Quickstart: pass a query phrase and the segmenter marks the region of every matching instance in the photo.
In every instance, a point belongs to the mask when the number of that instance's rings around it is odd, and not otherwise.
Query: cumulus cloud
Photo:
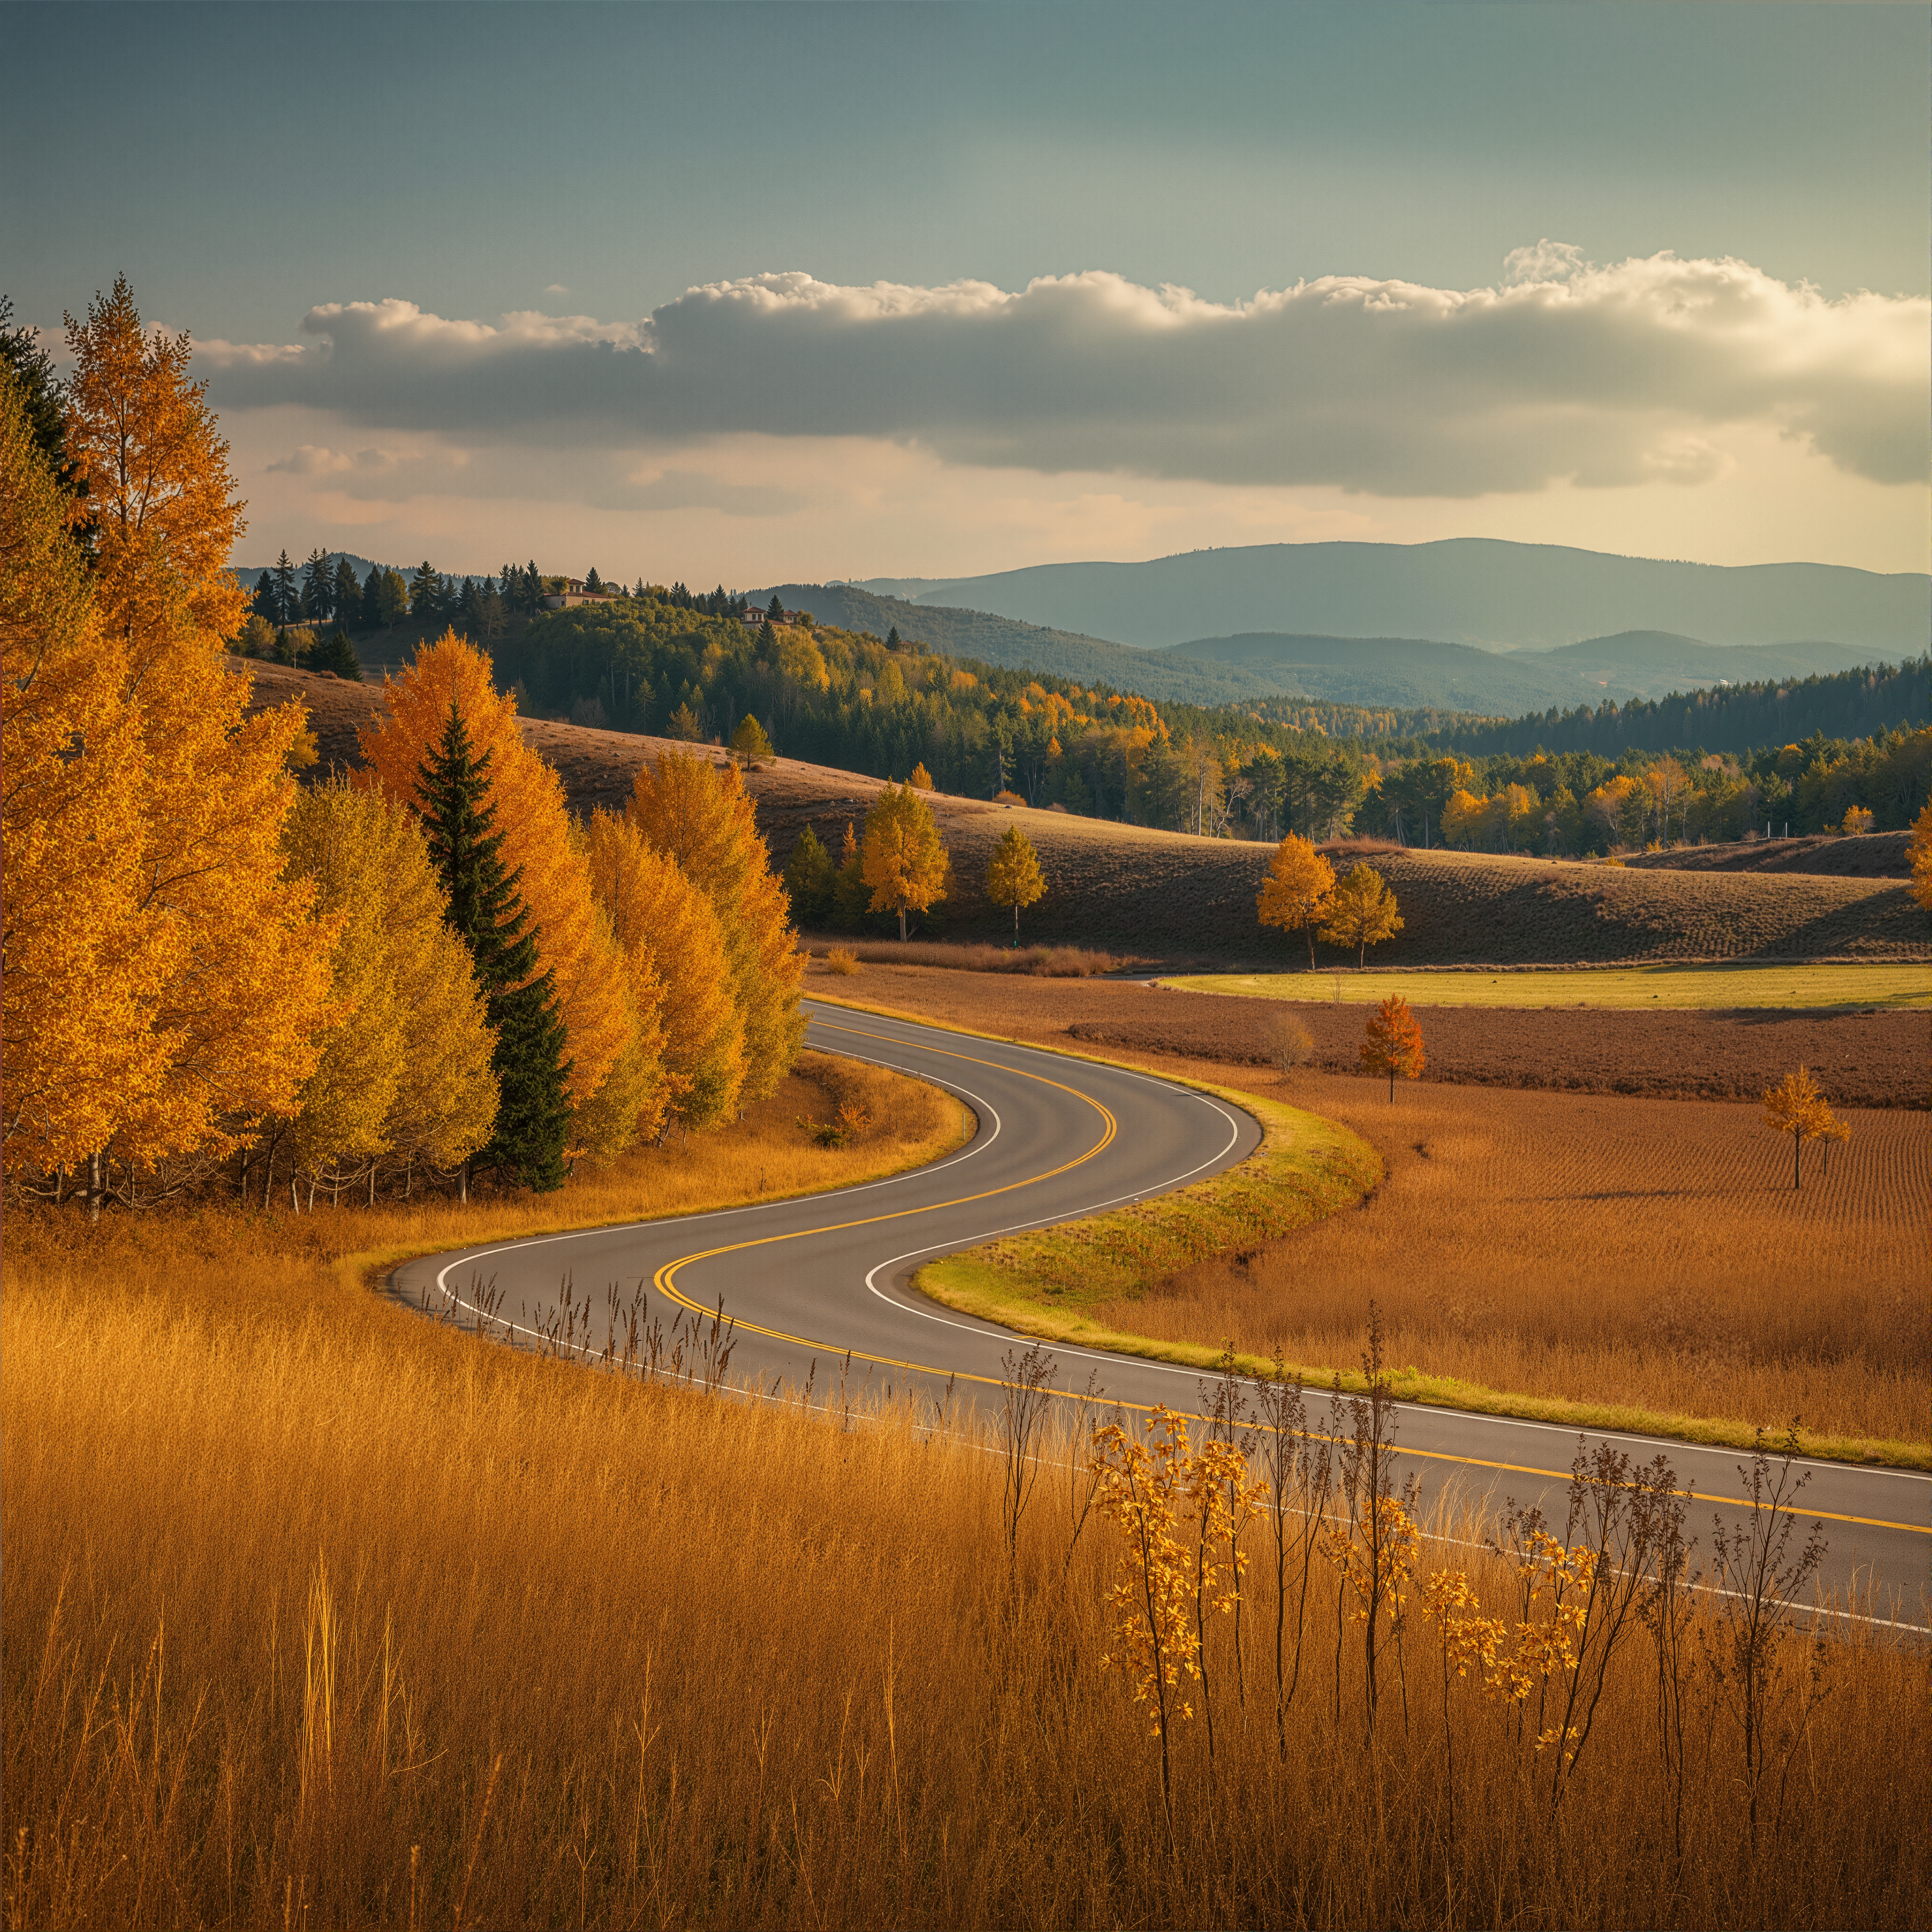
[[[330,304],[310,310],[293,346],[201,345],[218,401],[230,410],[299,403],[353,424],[562,450],[688,446],[724,436],[866,436],[927,445],[950,461],[1059,473],[1108,471],[1240,485],[1323,484],[1389,496],[1467,496],[1498,491],[1708,480],[1724,471],[1723,433],[1740,427],[1800,440],[1844,472],[1886,484],[1917,480],[1925,471],[1927,302],[1862,292],[1833,300],[1739,261],[1653,257],[1598,267],[1572,245],[1545,241],[1510,254],[1502,286],[1459,291],[1360,278],[1325,278],[1227,304],[1100,272],[1038,279],[1017,293],[986,285],[837,286],[801,274],[769,274],[695,288],[634,325],[520,311],[492,324],[440,317],[403,301]]]

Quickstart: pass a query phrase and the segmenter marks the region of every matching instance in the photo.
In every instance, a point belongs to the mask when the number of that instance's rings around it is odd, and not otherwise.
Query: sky
[[[1926,568],[1930,10],[1916,5],[1508,4],[782,4],[8,5],[0,280],[22,319],[52,329],[124,272],[149,322],[191,333],[250,511],[238,562],[322,548],[468,571],[532,558],[545,570],[740,586],[838,578],[941,576],[1256,542],[1492,536],[1726,564],[1805,559],[1890,572]]]

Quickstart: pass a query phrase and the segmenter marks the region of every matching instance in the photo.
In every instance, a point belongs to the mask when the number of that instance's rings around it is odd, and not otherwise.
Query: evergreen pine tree
[[[278,624],[286,624],[297,616],[299,602],[296,569],[284,547],[271,572],[278,605],[273,619]]]
[[[319,548],[313,550],[304,568],[298,614],[305,620],[316,621],[328,618],[332,613],[334,586],[333,560],[327,552]]]
[[[362,591],[353,566],[345,554],[337,558],[334,579],[332,613],[339,623],[349,626],[359,622]]]
[[[571,1114],[566,1090],[566,1027],[554,999],[552,974],[537,974],[537,940],[518,887],[520,874],[506,875],[500,856],[502,834],[494,830],[488,769],[492,754],[475,757],[461,714],[452,704],[440,743],[430,749],[418,772],[417,790],[431,856],[448,898],[448,922],[470,950],[496,1042],[492,1060],[501,1096],[494,1132],[476,1160],[510,1170],[516,1178],[540,1192],[556,1188],[566,1178],[562,1154]]]
[[[382,596],[383,571],[380,565],[372,565],[362,590],[361,622],[364,628],[374,629],[382,628],[384,622]]]

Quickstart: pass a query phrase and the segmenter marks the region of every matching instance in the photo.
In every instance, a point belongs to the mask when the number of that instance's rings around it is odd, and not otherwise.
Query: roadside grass
[[[1413,1006],[1703,1010],[1848,1008],[1882,1010],[1932,1008],[1932,966],[1920,964],[1797,964],[1788,965],[1718,964],[1562,968],[1531,967],[1496,973],[1480,968],[1405,971],[1324,966],[1311,973],[1163,976],[1160,984],[1195,992],[1307,1002],[1373,1004],[1396,994]]]

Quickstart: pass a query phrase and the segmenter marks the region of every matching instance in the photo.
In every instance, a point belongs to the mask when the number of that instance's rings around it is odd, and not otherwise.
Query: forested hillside
[[[1898,665],[1883,664],[1792,680],[1744,682],[1667,697],[1532,713],[1510,722],[1450,718],[1430,733],[1430,742],[1464,754],[1588,751],[1612,758],[1630,751],[1688,750],[1736,753],[1792,742],[1818,734],[1846,739],[1926,722],[1932,716],[1932,656],[1922,656]]]

